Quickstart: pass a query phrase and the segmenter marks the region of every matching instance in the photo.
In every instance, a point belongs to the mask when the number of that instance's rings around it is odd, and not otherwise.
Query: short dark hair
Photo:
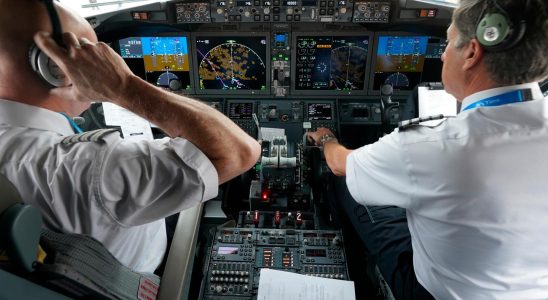
[[[502,85],[511,85],[537,81],[541,81],[548,76],[548,2],[544,0],[528,0],[527,8],[523,8],[527,0],[497,0],[497,4],[502,7],[510,14],[520,11],[527,23],[527,28],[523,38],[514,48],[499,52],[486,52],[484,57],[487,70],[497,84]],[[453,26],[457,29],[459,36],[456,42],[456,48],[463,48],[471,39],[475,38],[477,23],[484,8],[489,12],[495,12],[496,8],[492,5],[486,7],[486,0],[460,0],[459,6],[455,10],[453,14]]]

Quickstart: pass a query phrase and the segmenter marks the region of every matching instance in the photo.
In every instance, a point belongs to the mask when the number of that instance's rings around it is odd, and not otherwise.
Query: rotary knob
[[[169,83],[169,88],[174,91],[180,90],[182,85],[181,84],[180,80],[176,79],[171,79]]]

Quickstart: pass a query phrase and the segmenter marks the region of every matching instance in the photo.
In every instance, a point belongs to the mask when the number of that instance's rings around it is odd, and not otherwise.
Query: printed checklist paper
[[[258,300],[355,300],[354,282],[350,281],[339,280],[308,276],[289,272],[275,270],[263,268],[261,269],[258,294]]]

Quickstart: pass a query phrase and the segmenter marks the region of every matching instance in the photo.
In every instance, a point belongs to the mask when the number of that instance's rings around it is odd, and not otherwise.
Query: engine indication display
[[[196,42],[196,48],[199,78],[199,88],[202,90],[257,90],[262,91],[267,90],[267,57],[266,53],[267,43],[267,36],[241,36],[225,37],[209,36],[207,37],[197,37]]]
[[[442,64],[440,59],[447,44],[445,39],[426,36],[397,36],[381,35],[378,39],[377,53],[375,65],[375,70],[373,82],[373,90],[379,90],[383,84],[391,84],[395,90],[412,90],[418,83],[423,82],[440,81]]]
[[[296,37],[296,69],[295,90],[331,90],[340,91],[363,90],[365,86],[367,57],[369,46],[369,36],[307,36],[301,35]]]
[[[169,87],[174,90],[191,88],[190,79],[190,68],[188,52],[189,52],[187,37],[129,37],[119,41],[119,52],[133,72],[149,82],[161,87]]]

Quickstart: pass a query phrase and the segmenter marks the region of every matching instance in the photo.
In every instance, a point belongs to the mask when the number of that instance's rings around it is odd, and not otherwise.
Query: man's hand
[[[64,33],[63,38],[66,49],[57,44],[51,37],[50,33],[40,32],[33,37],[38,46],[48,57],[54,61],[65,74],[71,84],[70,86],[52,89],[53,93],[65,99],[75,100],[84,102],[91,101],[116,100],[129,88],[128,85],[129,79],[134,76],[131,71],[122,58],[107,45],[101,42],[96,43],[84,38],[78,39],[73,32]]]
[[[335,135],[330,129],[322,127],[321,127],[316,130],[316,131],[307,133],[307,140],[317,146],[321,146],[321,142],[320,139],[327,134],[328,135],[335,137]]]

